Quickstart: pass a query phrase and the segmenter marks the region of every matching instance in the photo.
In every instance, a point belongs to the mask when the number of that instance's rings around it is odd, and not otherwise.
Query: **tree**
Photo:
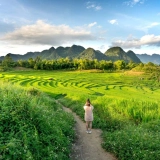
[[[4,58],[4,60],[2,62],[2,66],[8,68],[15,66],[14,65],[14,63],[11,57],[10,58],[10,54],[7,54]]]
[[[94,64],[94,68],[97,69],[98,69],[99,65],[99,63],[97,59],[95,59],[93,60]]]
[[[33,58],[29,58],[28,61],[30,69],[31,68],[33,68],[35,64],[35,60],[34,62]]]
[[[120,69],[125,69],[125,67],[126,65],[124,60],[118,60],[114,62],[114,65],[115,69],[122,70]]]
[[[17,61],[18,66],[22,67],[26,67],[25,66],[24,64],[25,64],[23,60],[18,60],[18,63]]]
[[[136,67],[138,65],[132,61],[130,61],[126,66],[127,69],[132,69]]]

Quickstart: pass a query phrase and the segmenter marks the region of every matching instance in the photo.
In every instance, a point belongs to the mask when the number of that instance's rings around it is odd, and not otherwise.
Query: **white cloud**
[[[101,28],[103,27],[99,25],[99,26],[96,27]]]
[[[97,6],[96,5],[95,10],[97,10],[97,11],[102,9],[102,7],[101,6]]]
[[[47,49],[48,49],[53,46],[51,45],[36,45],[38,44],[34,45],[35,44],[31,45],[19,45],[13,44],[15,45],[9,44],[1,43],[0,54],[0,56],[4,56],[9,53],[18,54],[22,55],[27,53],[28,52],[41,51]]]
[[[89,9],[93,9],[97,11],[102,9],[102,7],[101,6],[94,3],[95,2],[90,2],[90,1],[86,3],[86,8]]]
[[[92,22],[94,23],[90,23],[88,26],[88,27],[92,27],[96,25],[98,23],[96,22]]]
[[[40,20],[35,23],[36,24],[28,25],[24,26],[15,30],[12,32],[6,34],[2,37],[0,37],[0,41],[8,43],[25,45],[26,44],[32,44],[53,45],[61,45],[65,43],[77,41],[84,41],[91,40],[95,40],[95,38],[91,33],[91,32],[85,29],[81,28],[72,28],[67,25],[59,25],[59,26],[48,24]],[[93,23],[89,25],[94,26],[96,22]]]
[[[134,3],[137,3],[141,0],[133,0]]]
[[[109,23],[114,24],[118,24],[118,21],[115,19],[111,20],[110,19]]]
[[[125,41],[121,40],[117,40],[113,42],[112,41],[112,46],[119,46],[123,48],[141,48],[141,46],[156,46],[160,47],[160,35],[156,36],[153,34],[149,35],[146,35],[144,36],[139,39],[131,38],[131,37]]]
[[[145,0],[132,0],[124,2],[125,5],[133,7],[134,5],[139,4],[144,4]]]
[[[150,28],[160,25],[160,23],[158,22],[154,22],[152,23],[145,28]]]
[[[152,23],[147,25],[147,23],[145,26],[141,26],[137,27],[137,29],[143,31],[147,34],[148,34],[148,30],[159,25],[160,25],[160,23],[158,22],[154,22]]]

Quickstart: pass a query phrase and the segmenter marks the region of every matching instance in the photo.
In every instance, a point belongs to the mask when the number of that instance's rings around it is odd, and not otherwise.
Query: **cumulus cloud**
[[[114,24],[118,24],[118,21],[115,19],[111,20],[109,20],[109,23]]]
[[[91,33],[91,32],[85,29],[81,28],[72,28],[67,25],[58,25],[60,26],[52,25],[48,24],[40,20],[35,23],[35,24],[24,26],[9,33],[0,38],[1,41],[10,42],[17,44],[33,44],[52,45],[59,45],[70,42],[88,40],[94,40],[95,38]],[[95,25],[96,22],[92,23],[94,24],[90,24],[91,26]]]
[[[153,34],[149,35],[146,35],[140,38],[141,39],[131,38],[131,37],[125,41],[121,40],[117,40],[113,42],[112,41],[112,46],[120,46],[120,47],[128,49],[129,48],[142,48],[140,47],[145,45],[150,46],[160,46],[160,35],[156,36]]]
[[[97,11],[102,9],[103,8],[99,5],[97,5],[93,2],[90,2],[90,1],[86,3],[86,8],[89,9],[93,9]]]

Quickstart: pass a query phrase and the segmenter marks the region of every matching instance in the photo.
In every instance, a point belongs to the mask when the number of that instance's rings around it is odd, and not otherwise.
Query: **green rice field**
[[[0,72],[0,80],[3,81],[22,86],[25,88],[34,88],[39,90],[45,92],[55,99],[57,99],[66,106],[70,108],[75,112],[83,119],[83,106],[87,98],[89,97],[94,107],[94,117],[93,128],[101,128],[103,131],[103,141],[102,146],[108,151],[112,152],[118,159],[129,160],[157,160],[160,156],[160,144],[159,146],[160,137],[160,84],[155,80],[149,78],[149,75],[138,73],[125,72],[121,73],[112,73],[93,71],[13,71],[9,72]]]
[[[65,94],[84,95],[88,97],[92,96],[101,97],[113,98],[120,99],[136,99],[138,100],[159,102],[160,88],[154,81],[145,79],[141,80],[139,79],[146,76],[140,75],[129,75],[122,73],[98,73],[82,72],[78,71],[76,72],[46,71],[16,71],[18,72],[0,73],[0,79],[3,80],[18,84],[24,87],[34,87],[47,92],[51,94]]]

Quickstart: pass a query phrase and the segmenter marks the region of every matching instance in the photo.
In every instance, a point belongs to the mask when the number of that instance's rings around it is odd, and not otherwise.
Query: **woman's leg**
[[[89,125],[89,121],[86,121],[86,131],[88,131]]]
[[[92,128],[92,120],[91,122],[90,120],[89,125],[90,131]]]
[[[88,129],[89,129],[88,133],[89,133],[93,132],[91,131],[92,127],[92,121],[89,121],[88,125]]]

